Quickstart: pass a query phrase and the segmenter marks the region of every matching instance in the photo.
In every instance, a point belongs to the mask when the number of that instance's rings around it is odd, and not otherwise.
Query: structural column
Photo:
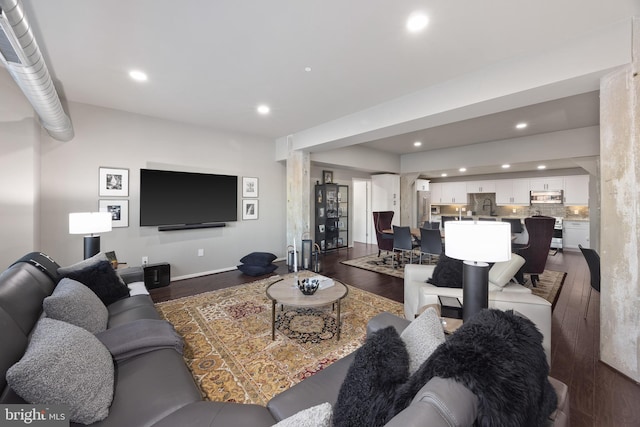
[[[293,149],[293,139],[290,135],[287,139],[288,151],[286,173],[287,208],[286,212],[287,218],[286,224],[287,234],[287,245],[292,245],[295,239],[297,249],[300,253],[302,236],[306,233],[310,233],[310,216],[311,190],[310,177],[309,173],[310,169],[310,157],[309,153]],[[300,263],[300,257],[298,257],[298,263]]]
[[[638,325],[640,321],[640,101],[640,22],[635,18],[633,29],[633,63],[604,77],[601,81],[600,93],[601,213],[601,242],[600,246],[601,264],[600,351],[601,360],[636,381],[640,381],[640,342]]]

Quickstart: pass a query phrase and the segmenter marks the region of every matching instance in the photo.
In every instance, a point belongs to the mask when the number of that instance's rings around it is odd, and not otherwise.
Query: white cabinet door
[[[496,185],[495,181],[487,180],[482,181],[472,181],[466,183],[467,193],[492,193],[496,192]]]
[[[562,190],[564,187],[564,181],[562,177],[552,177],[548,178],[544,178],[534,179],[529,180],[530,184],[530,191],[543,191]]]
[[[581,245],[586,248],[590,247],[589,221],[563,221],[563,248],[568,249],[579,249],[578,245]]]
[[[442,183],[430,183],[429,187],[431,195],[431,204],[433,205],[446,204],[442,202]]]
[[[466,182],[446,182],[442,184],[442,192],[441,199],[442,203],[451,204],[467,204],[467,191]]]
[[[529,186],[530,188],[530,183],[528,179],[517,179],[513,181],[513,204],[518,205],[530,205],[530,193]]]
[[[564,203],[567,205],[588,205],[589,197],[589,175],[575,175],[573,176],[564,176]]]
[[[530,200],[529,189],[529,179],[507,179],[505,180],[495,180],[496,200],[496,205],[528,205]]]

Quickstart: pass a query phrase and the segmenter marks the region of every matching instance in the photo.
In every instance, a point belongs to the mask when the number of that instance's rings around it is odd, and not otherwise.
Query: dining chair
[[[420,228],[421,237],[420,252],[419,264],[422,264],[422,255],[427,254],[429,258],[429,263],[431,263],[432,256],[440,256],[443,252],[442,238],[439,229],[430,229]]]
[[[413,240],[411,234],[410,227],[406,226],[397,226],[393,225],[393,249],[392,266],[395,270],[396,251],[400,251],[400,256],[404,257],[405,253],[409,251],[410,263],[413,263]]]
[[[496,218],[492,218],[480,217],[481,218],[477,218],[481,221],[496,221]]]
[[[393,237],[389,233],[385,233],[382,231],[391,229],[391,225],[394,214],[394,211],[373,211],[373,217],[375,230],[378,247],[378,257],[380,257],[382,250],[389,251],[393,249]]]
[[[590,302],[591,294],[594,289],[600,293],[601,272],[600,271],[600,258],[598,253],[593,249],[587,248],[583,248],[580,244],[578,245],[587,263],[590,273],[590,286],[588,298],[586,308],[584,314],[584,318],[586,319]]]
[[[525,259],[525,264],[518,273],[517,278],[519,283],[523,283],[525,272],[530,275],[532,286],[535,287],[540,275],[544,272],[548,256],[555,224],[555,218],[546,216],[532,216],[525,219],[525,226],[529,234],[529,240],[527,245],[516,252]]]

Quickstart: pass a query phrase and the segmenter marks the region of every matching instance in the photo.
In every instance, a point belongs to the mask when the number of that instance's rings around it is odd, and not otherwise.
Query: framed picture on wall
[[[254,220],[258,219],[258,199],[242,199],[242,220]]]
[[[110,212],[112,216],[112,227],[116,228],[121,227],[129,227],[128,220],[128,200],[99,200],[99,212]]]
[[[323,173],[323,184],[328,184],[333,183],[333,171],[324,170]]]
[[[127,169],[99,167],[99,196],[104,197],[127,197],[129,194],[129,170]]]
[[[258,178],[250,177],[242,177],[242,190],[243,192],[242,197],[258,197]]]

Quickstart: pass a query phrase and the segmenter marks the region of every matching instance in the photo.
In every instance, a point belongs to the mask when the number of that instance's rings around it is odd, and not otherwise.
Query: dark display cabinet
[[[314,199],[315,197],[315,242],[319,245],[322,252],[347,247],[348,243],[348,229],[349,195],[348,186],[335,184],[319,184],[315,186]]]

